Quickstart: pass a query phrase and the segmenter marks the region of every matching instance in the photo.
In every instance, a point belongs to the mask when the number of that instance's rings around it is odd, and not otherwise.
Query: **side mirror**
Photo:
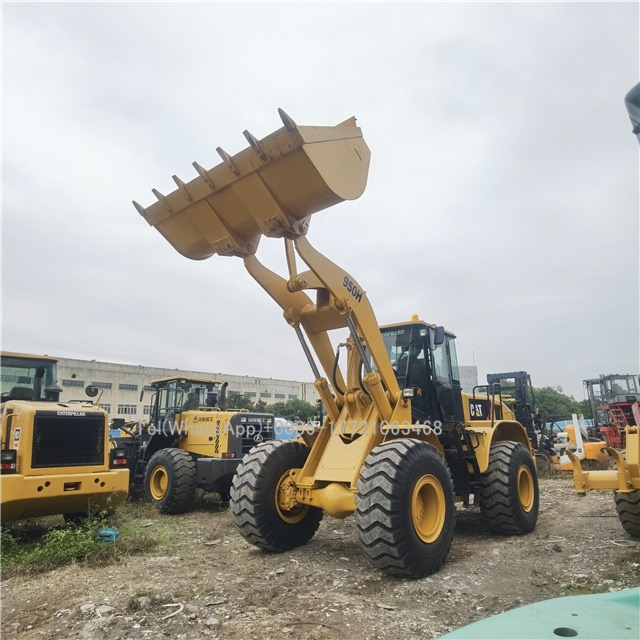
[[[139,401],[142,402],[144,394],[144,386],[141,390],[140,394],[140,398]]]
[[[96,387],[91,385],[88,385],[85,389],[85,393],[87,396],[92,398],[97,396],[100,390]]]
[[[60,396],[64,390],[56,385],[55,385],[51,386],[45,388],[45,400],[51,402],[60,402]]]
[[[436,326],[433,336],[433,347],[436,347],[444,343],[445,339],[445,330],[443,326]]]
[[[637,136],[640,142],[640,82],[629,91],[625,97],[625,104],[633,127],[632,132]]]

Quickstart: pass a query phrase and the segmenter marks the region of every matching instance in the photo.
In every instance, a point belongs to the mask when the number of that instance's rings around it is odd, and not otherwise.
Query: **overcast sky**
[[[300,125],[334,125],[355,114],[373,156],[365,195],[314,215],[308,237],[313,245],[352,274],[366,290],[381,324],[409,320],[413,312],[456,333],[460,364],[477,365],[481,381],[490,372],[528,370],[535,386],[557,386],[582,399],[582,380],[603,374],[639,372],[639,149],[624,107],[624,94],[639,81],[639,3],[14,3],[2,2],[2,82],[2,349],[31,353],[276,378],[312,380],[308,364],[280,310],[245,271],[240,259],[217,257],[197,263],[180,256],[132,207],[132,199],[146,206],[156,201],[150,190],[174,191],[173,173],[187,182],[196,176],[193,160],[208,168],[218,164],[217,145],[234,154],[246,147],[244,128],[261,138],[282,126],[276,110],[280,106]],[[281,241],[263,239],[258,256],[270,266],[286,273]]]

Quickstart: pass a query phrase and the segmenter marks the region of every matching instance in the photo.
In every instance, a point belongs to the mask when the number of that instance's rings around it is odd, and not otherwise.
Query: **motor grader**
[[[114,439],[119,445],[127,449],[133,489],[143,488],[145,498],[163,513],[176,514],[188,511],[193,505],[196,489],[218,493],[223,501],[228,501],[232,480],[243,455],[257,444],[274,438],[274,415],[226,408],[226,382],[182,376],[164,378],[152,381],[150,385],[152,391],[149,422],[127,423],[115,425],[121,434]]]
[[[249,147],[232,156],[218,148],[222,163],[209,170],[194,162],[198,176],[187,183],[173,175],[177,188],[166,196],[153,189],[157,202],[145,208],[134,201],[137,211],[185,257],[199,261],[215,255],[241,257],[248,272],[283,310],[285,320],[295,331],[315,378],[315,385],[327,413],[323,423],[300,431],[301,441],[274,441],[254,447],[239,466],[231,491],[233,518],[245,539],[262,549],[282,552],[307,543],[313,536],[324,513],[339,519],[354,514],[362,550],[374,565],[390,575],[421,578],[439,569],[447,557],[453,536],[456,502],[469,503],[472,495],[491,529],[498,534],[527,534],[535,528],[540,499],[534,459],[527,433],[509,408],[493,393],[482,403],[461,392],[454,334],[417,318],[380,328],[364,288],[356,279],[315,249],[306,237],[312,214],[345,200],[357,199],[366,187],[370,153],[354,117],[334,127],[299,126],[280,109],[284,126],[261,140],[244,131]],[[255,257],[261,236],[283,239],[288,273],[284,278],[266,267]],[[328,332],[347,328],[348,335],[335,352]],[[340,366],[340,353],[346,353],[346,370]],[[296,254],[306,266],[299,270]]]
[[[97,400],[60,401],[61,388],[57,386],[57,361],[54,357],[3,352],[1,356],[1,452],[0,499],[2,521],[9,521],[51,515],[62,514],[66,520],[76,521],[91,512],[111,511],[126,499],[128,494],[129,474],[125,450],[113,446],[108,434],[108,415],[99,405],[101,391],[91,386],[86,387],[86,393]]]
[[[621,525],[630,536],[640,539],[640,424],[629,424],[624,428],[626,447],[625,453],[609,447],[608,451],[615,461],[616,470],[583,471],[579,459],[574,455],[569,453],[573,468],[574,487],[577,493],[583,497],[590,490],[613,490],[616,508]],[[640,141],[640,82],[625,95],[625,105],[633,127],[632,131]],[[623,394],[613,392],[613,397],[625,394],[622,388]]]

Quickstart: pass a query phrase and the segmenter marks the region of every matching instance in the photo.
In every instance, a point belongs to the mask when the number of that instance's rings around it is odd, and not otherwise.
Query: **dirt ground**
[[[307,546],[279,555],[261,552],[244,541],[235,529],[229,511],[213,504],[183,516],[159,516],[145,509],[141,523],[165,529],[174,539],[146,555],[129,557],[118,564],[102,568],[70,566],[31,578],[13,577],[2,582],[2,637],[29,640],[76,638],[101,640],[127,638],[220,638],[229,640],[295,638],[358,640],[383,638],[432,639],[479,619],[529,603],[561,596],[621,589],[640,585],[640,547],[620,528],[611,492],[595,491],[582,498],[575,495],[568,477],[541,479],[541,506],[537,528],[529,536],[504,538],[489,534],[475,508],[458,508],[456,535],[445,566],[436,574],[423,580],[389,579],[369,564],[359,550],[353,518],[337,521],[326,516],[313,540]]]

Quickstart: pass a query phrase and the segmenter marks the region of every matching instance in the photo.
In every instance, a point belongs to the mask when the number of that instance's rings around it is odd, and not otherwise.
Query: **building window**
[[[298,396],[294,394],[289,394],[288,397],[289,400],[297,400],[298,398]]]
[[[245,392],[245,394],[244,395],[250,398],[255,398],[256,396],[256,392]]]
[[[277,399],[285,399],[285,394],[277,393],[275,395],[276,400]]]
[[[138,389],[138,385],[128,384],[119,384],[119,390],[126,391],[137,391]]]
[[[143,415],[150,415],[151,413],[151,405],[144,405],[143,410]]]
[[[101,403],[99,407],[108,413],[112,412],[111,411],[111,405],[109,404]]]
[[[137,411],[136,405],[126,404],[118,404],[118,415],[135,415]]]
[[[145,392],[154,391],[154,389],[153,387],[149,385],[145,385],[143,388],[143,389]]]
[[[242,392],[234,390],[230,390],[226,393],[229,395],[242,395]]]
[[[104,382],[94,382],[93,381],[92,386],[102,389],[108,390],[112,389],[112,383]]]
[[[64,380],[63,378],[62,382],[62,386],[65,387],[77,387],[81,388],[84,386],[84,382],[79,380]]]
[[[271,398],[271,393],[269,392],[261,392],[260,394],[260,398]]]

